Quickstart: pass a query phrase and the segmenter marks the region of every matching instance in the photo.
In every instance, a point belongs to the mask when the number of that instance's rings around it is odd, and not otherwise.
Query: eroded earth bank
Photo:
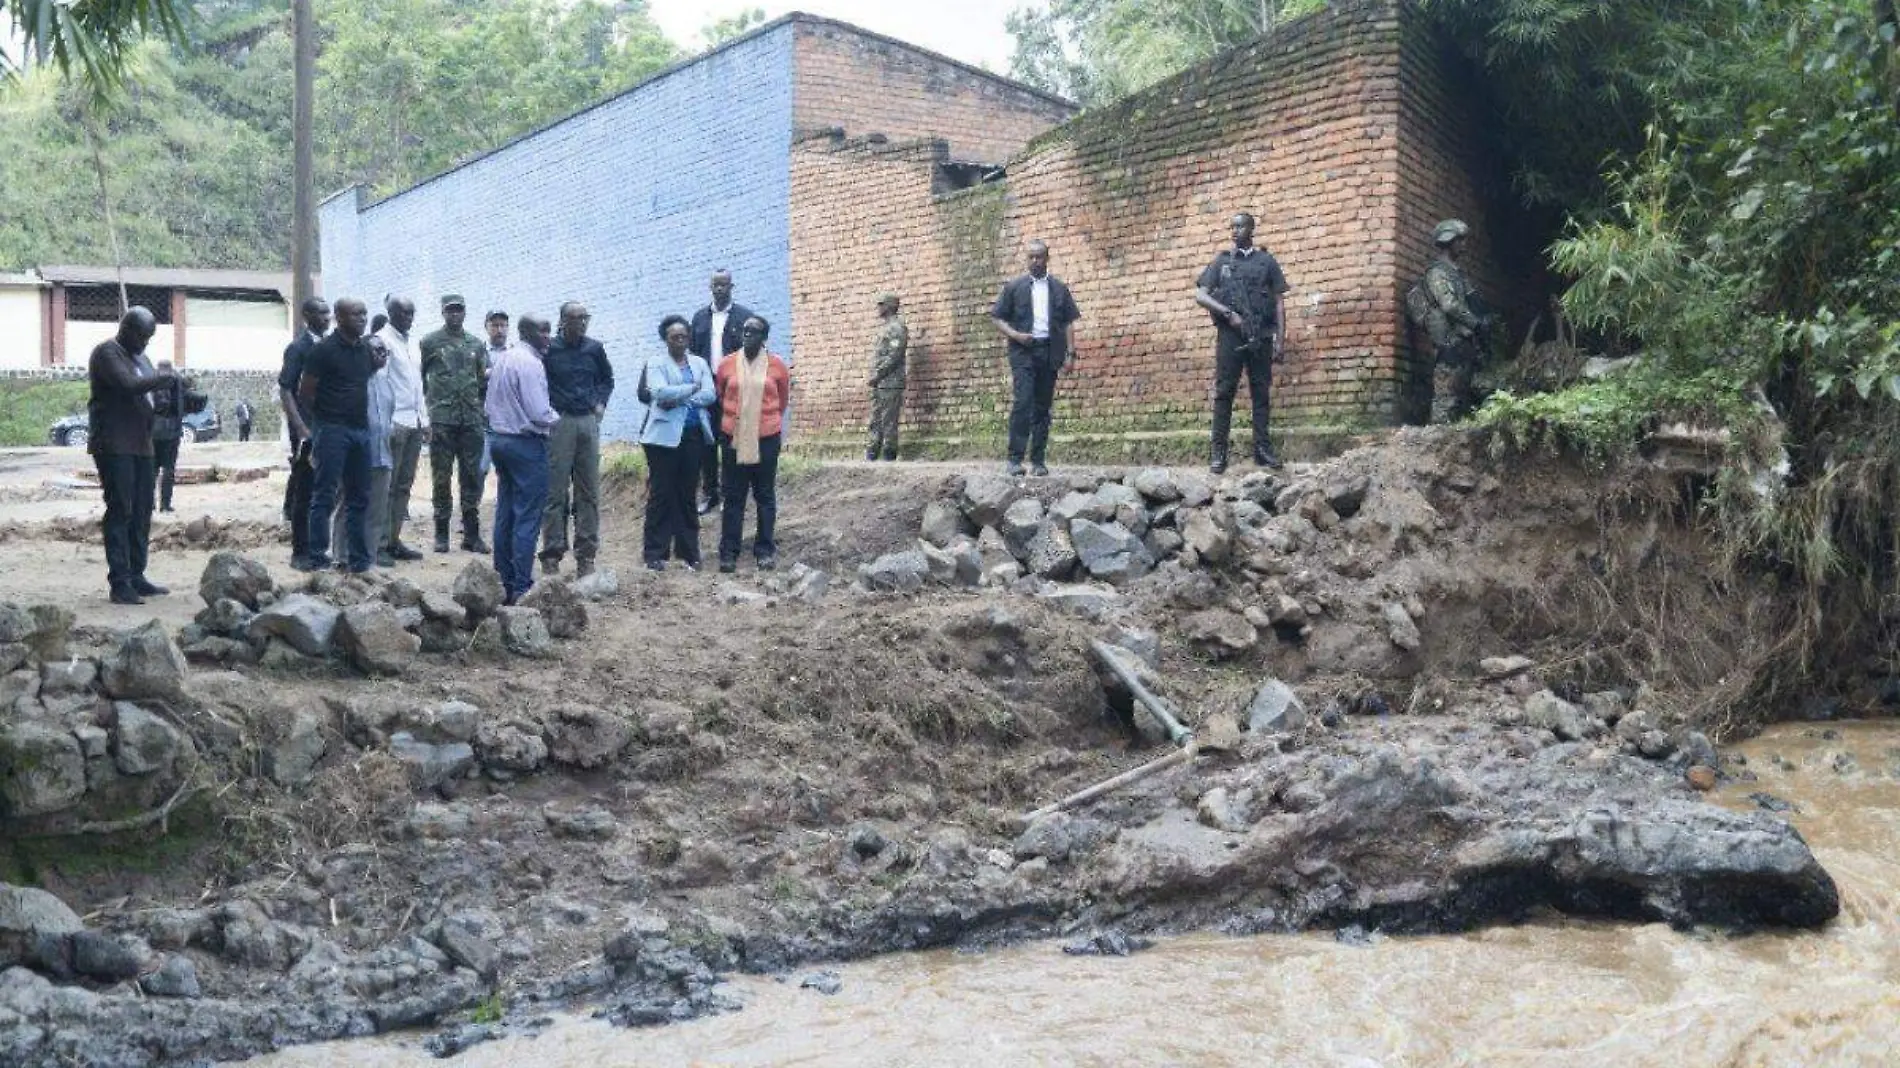
[[[1782,708],[1760,680],[1786,653],[1788,599],[1771,580],[1721,568],[1682,505],[1681,473],[1659,465],[1610,473],[1488,460],[1462,435],[1412,430],[1324,463],[1215,479],[1183,470],[1094,468],[1015,483],[979,467],[844,464],[800,472],[782,488],[781,572],[727,577],[637,569],[637,487],[623,485],[608,518],[610,575],[542,585],[532,608],[502,609],[492,571],[468,557],[365,581],[289,573],[268,523],[225,525],[201,576],[198,618],[129,628],[54,601],[0,609],[0,1064],[155,1065],[238,1058],[284,1045],[426,1026],[442,1053],[524,1026],[553,1006],[587,1006],[624,1025],[650,1025],[734,1007],[715,986],[722,972],[781,973],[891,951],[1057,936],[1111,953],[1146,935],[1195,931],[1458,931],[1550,913],[1738,929],[1822,926],[1841,908],[1834,882],[1780,813],[1708,803],[1705,791],[1755,774],[1713,744],[1790,713],[1872,715],[1890,695],[1885,664],[1856,665],[1832,698]],[[1121,674],[1167,701],[1194,732],[1191,757],[1099,799],[1029,822],[1025,814],[1174,749]],[[68,540],[67,521],[8,527],[7,546]]]

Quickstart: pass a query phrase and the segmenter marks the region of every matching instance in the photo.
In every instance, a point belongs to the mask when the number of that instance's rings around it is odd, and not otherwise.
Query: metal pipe
[[[1131,655],[1116,647],[1097,639],[1091,641],[1091,649],[1102,663],[1114,672],[1135,698],[1164,727],[1174,745],[1185,746],[1193,739],[1193,732],[1182,724],[1167,702],[1147,688],[1122,657]]]
[[[1150,762],[1093,785],[1028,814],[1024,819],[1026,824],[1032,824],[1043,817],[1075,807],[1125,787],[1159,772],[1194,759],[1198,754],[1195,746],[1190,744]]]

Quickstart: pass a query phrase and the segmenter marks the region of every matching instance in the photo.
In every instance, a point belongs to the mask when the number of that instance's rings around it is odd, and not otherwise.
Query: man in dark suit
[[[299,399],[299,389],[306,359],[330,328],[331,308],[322,297],[310,296],[300,306],[302,329],[285,350],[278,380],[280,405],[284,414],[291,452],[290,476],[286,489],[285,514],[291,525],[292,567],[302,570],[307,559],[310,503],[314,482],[314,466],[312,458],[312,413]]]
[[[156,330],[156,319],[148,309],[135,305],[122,317],[116,336],[95,346],[89,360],[90,399],[88,449],[94,459],[105,501],[103,528],[111,602],[121,604],[143,604],[145,597],[163,595],[169,590],[149,581],[145,575],[154,492],[154,450],[152,435],[155,412],[150,394],[174,386],[172,374],[154,368],[144,353]]]
[[[1003,286],[990,314],[998,329],[1007,339],[1013,398],[1009,423],[1008,474],[1022,476],[1026,450],[1035,476],[1048,475],[1045,459],[1056,377],[1072,353],[1069,327],[1081,315],[1066,285],[1048,273],[1049,251],[1045,243],[1036,239],[1027,246],[1028,273]]]
[[[712,274],[710,286],[712,302],[694,313],[690,328],[689,352],[705,360],[709,368],[716,368],[723,357],[742,348],[741,326],[755,314],[749,309],[732,301],[733,281],[729,271],[721,268]],[[720,441],[716,440],[710,443],[701,465],[702,487],[698,510],[702,516],[719,506],[719,467]],[[715,419],[715,439],[720,437]]]

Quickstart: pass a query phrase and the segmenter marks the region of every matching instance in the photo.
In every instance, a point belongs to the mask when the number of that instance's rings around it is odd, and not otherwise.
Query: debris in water
[[[1748,799],[1764,810],[1777,813],[1798,812],[1798,807],[1791,802],[1766,792],[1755,792],[1748,795]]]
[[[1153,947],[1152,940],[1128,935],[1118,930],[1094,931],[1071,941],[1062,947],[1062,953],[1078,956],[1106,956],[1125,957]]]
[[[842,979],[836,972],[828,971],[821,971],[805,976],[800,983],[800,989],[813,989],[824,995],[831,996],[838,994],[842,989]]]

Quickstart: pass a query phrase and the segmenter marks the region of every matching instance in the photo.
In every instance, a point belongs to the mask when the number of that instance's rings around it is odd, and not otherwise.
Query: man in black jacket
[[[313,415],[300,401],[298,395],[304,364],[308,355],[330,329],[331,307],[322,297],[312,296],[303,301],[300,310],[303,328],[285,350],[278,380],[280,405],[284,414],[291,452],[290,474],[286,490],[285,513],[291,528],[293,569],[303,570],[308,554],[309,514],[314,475],[311,447]]]
[[[111,601],[120,604],[143,604],[143,597],[164,595],[170,591],[149,581],[145,576],[154,493],[154,452],[152,435],[155,412],[150,394],[173,386],[173,376],[155,370],[144,353],[156,330],[156,319],[148,309],[135,305],[122,316],[116,336],[97,345],[90,354],[89,445],[106,503],[103,527]]]
[[[695,313],[690,324],[689,352],[705,360],[709,368],[715,371],[724,356],[742,348],[741,327],[754,314],[748,307],[732,302],[733,281],[729,271],[721,269],[714,272],[710,285],[712,302]],[[720,434],[714,418],[714,438],[701,462],[701,495],[697,510],[702,515],[708,514],[720,504],[719,479]]]
[[[542,523],[540,558],[545,574],[556,574],[569,546],[569,520],[572,516],[572,547],[579,577],[592,573],[599,547],[599,490],[600,424],[615,386],[612,366],[601,343],[585,334],[591,318],[587,308],[576,301],[561,305],[559,335],[543,355],[551,405],[560,416],[549,441],[550,482]]]
[[[159,512],[171,513],[174,509],[172,505],[178,455],[183,432],[182,420],[187,411],[186,400],[187,387],[185,382],[178,378],[171,360],[159,360],[155,370],[171,379],[170,387],[154,391],[151,395],[154,411],[153,434],[154,458]]]
[[[1048,273],[1049,251],[1045,243],[1036,239],[1027,246],[1028,273],[1004,285],[990,313],[999,331],[1007,338],[1013,398],[1009,423],[1008,474],[1022,476],[1025,449],[1036,476],[1048,475],[1045,459],[1056,377],[1072,353],[1069,326],[1081,316],[1067,286]]]
[[[1223,474],[1228,466],[1232,408],[1243,369],[1247,376],[1252,410],[1253,460],[1259,466],[1276,469],[1283,466],[1271,449],[1268,426],[1272,365],[1281,362],[1284,331],[1284,295],[1289,288],[1277,259],[1254,244],[1255,218],[1246,212],[1235,214],[1229,225],[1234,247],[1221,252],[1197,278],[1196,303],[1209,312],[1217,333],[1215,389],[1210,462],[1211,473]]]

